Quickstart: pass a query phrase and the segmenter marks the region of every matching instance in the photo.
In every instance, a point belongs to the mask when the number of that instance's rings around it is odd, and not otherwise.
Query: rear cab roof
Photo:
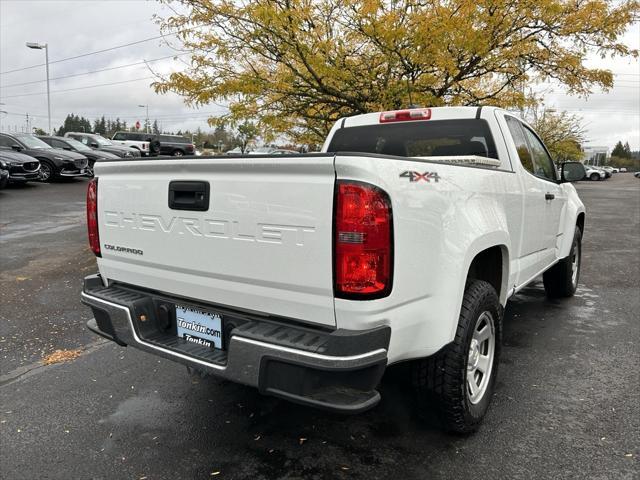
[[[501,165],[499,169],[504,170],[513,171],[512,165],[509,155],[507,146],[498,121],[497,113],[509,113],[498,107],[490,106],[458,106],[454,107],[419,107],[416,109],[427,110],[431,111],[428,119],[420,120],[410,120],[406,123],[417,122],[432,122],[442,120],[482,119],[487,121],[491,130]],[[343,128],[357,127],[381,124],[380,117],[383,112],[381,111],[341,118],[334,124],[322,147],[322,152],[327,152],[332,139],[336,131]],[[411,110],[407,108],[402,109],[390,110],[388,112]],[[394,122],[397,124],[403,122]]]

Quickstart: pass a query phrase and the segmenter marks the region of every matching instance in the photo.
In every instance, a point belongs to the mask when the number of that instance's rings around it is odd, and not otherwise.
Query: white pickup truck
[[[139,151],[142,156],[148,156],[150,153],[150,146],[155,136],[154,134],[142,132],[134,132],[118,131],[113,135],[111,140],[115,143],[133,148]]]
[[[449,107],[372,113],[341,119],[332,129],[320,154],[98,162],[86,196],[90,246],[96,256],[100,274],[86,277],[81,300],[94,310],[87,327],[101,336],[187,365],[191,369],[256,387],[263,393],[322,408],[354,413],[373,407],[381,398],[376,388],[387,365],[411,360],[412,380],[422,409],[437,409],[446,429],[469,433],[478,426],[491,400],[499,360],[503,309],[509,298],[541,274],[549,297],[573,296],[578,284],[585,210],[571,182],[585,177],[582,163],[563,163],[559,173],[535,131],[510,113],[493,107]]]

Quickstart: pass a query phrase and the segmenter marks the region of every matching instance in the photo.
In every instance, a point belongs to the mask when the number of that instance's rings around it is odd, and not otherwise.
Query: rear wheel
[[[503,311],[495,289],[486,281],[470,280],[467,285],[463,299],[456,335],[452,343],[433,356],[413,362],[412,380],[418,403],[418,408],[426,412],[431,409],[435,409],[446,429],[460,433],[468,433],[477,429],[489,406],[494,389],[500,350],[502,319]]]
[[[577,289],[579,278],[581,262],[581,230],[577,225],[575,228],[572,246],[568,256],[557,263],[543,274],[543,280],[546,293],[551,298],[556,298],[569,297],[573,296]]]
[[[48,182],[52,181],[55,177],[55,167],[49,161],[45,160],[40,160],[39,180],[44,182]]]
[[[173,151],[172,156],[178,156],[176,157],[184,156],[184,152],[181,150],[177,149]]]

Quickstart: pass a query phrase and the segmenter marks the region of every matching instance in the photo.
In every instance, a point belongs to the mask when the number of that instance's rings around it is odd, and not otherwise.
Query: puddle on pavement
[[[2,234],[0,237],[0,243],[41,234],[49,234],[62,232],[82,225],[85,221],[84,213],[80,212],[70,212],[54,215],[50,215],[53,219],[36,222],[32,222],[27,224],[23,223],[12,223],[8,224],[2,228]]]
[[[99,420],[99,424],[110,424],[142,427],[148,429],[160,429],[166,426],[166,419],[172,417],[175,412],[177,415],[177,408],[164,401],[157,395],[140,395],[128,398],[119,404],[115,412],[110,415],[106,418]]]

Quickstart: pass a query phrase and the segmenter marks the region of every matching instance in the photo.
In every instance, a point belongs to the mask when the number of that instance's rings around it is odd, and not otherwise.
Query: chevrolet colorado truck
[[[99,274],[85,278],[82,301],[94,311],[87,328],[104,337],[186,365],[191,372],[202,372],[258,388],[262,393],[329,410],[354,413],[373,407],[381,398],[376,388],[387,366],[408,361],[419,409],[436,409],[446,429],[467,433],[477,428],[491,401],[499,362],[503,309],[509,298],[541,274],[549,297],[571,297],[578,287],[585,209],[570,181],[585,178],[581,163],[564,163],[558,172],[547,150],[532,128],[509,112],[492,107],[445,107],[370,113],[339,120],[332,129],[320,153],[302,155],[98,161],[87,194],[88,241],[97,258]]]

